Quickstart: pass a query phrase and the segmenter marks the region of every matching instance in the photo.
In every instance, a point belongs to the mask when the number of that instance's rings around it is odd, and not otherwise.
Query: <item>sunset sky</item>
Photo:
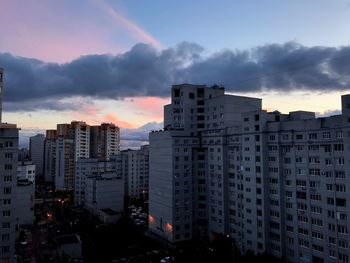
[[[148,129],[161,127],[163,106],[169,102],[169,91],[172,84],[187,83],[214,85],[223,84],[230,93],[263,98],[264,109],[286,112],[299,109],[314,111],[321,115],[337,114],[340,110],[340,94],[350,93],[350,1],[307,0],[281,1],[234,1],[228,0],[216,1],[196,0],[192,1],[136,0],[2,0],[0,4],[0,65],[5,71],[4,112],[3,121],[19,124],[24,137],[41,130],[55,128],[56,124],[80,119],[92,125],[104,122],[113,122],[130,132],[141,134],[138,128],[146,124],[145,135],[138,140],[145,141]]]

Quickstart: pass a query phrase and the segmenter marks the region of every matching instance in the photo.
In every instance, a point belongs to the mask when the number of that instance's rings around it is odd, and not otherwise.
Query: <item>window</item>
[[[3,217],[7,217],[11,216],[11,211],[9,210],[4,210],[3,213]]]
[[[312,140],[313,140],[317,139],[317,133],[310,133],[309,135],[309,139]]]
[[[303,138],[303,134],[297,134],[296,136],[296,140],[302,140]]]
[[[12,164],[5,164],[4,169],[7,170],[12,170],[13,166],[12,168]]]
[[[337,131],[336,134],[336,138],[338,139],[342,139],[343,137],[343,132],[341,131]]]
[[[344,147],[343,144],[334,144],[334,151],[344,151]]]
[[[3,192],[6,196],[6,194],[11,194],[11,187],[5,187],[3,188]]]
[[[323,132],[322,134],[322,138],[325,139],[331,139],[331,133],[329,132]]]
[[[6,229],[10,228],[10,222],[6,222],[2,223],[2,228]]]

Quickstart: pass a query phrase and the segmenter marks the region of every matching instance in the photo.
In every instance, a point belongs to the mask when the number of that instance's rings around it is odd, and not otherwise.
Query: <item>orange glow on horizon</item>
[[[112,113],[107,113],[107,114],[103,116],[103,121],[106,122],[111,122],[117,125],[118,127],[123,128],[136,128],[136,126],[135,125],[130,123],[126,121],[124,121],[118,118],[116,114]]]

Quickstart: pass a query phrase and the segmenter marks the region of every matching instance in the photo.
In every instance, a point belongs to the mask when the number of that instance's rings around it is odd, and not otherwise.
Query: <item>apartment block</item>
[[[58,124],[56,130],[46,130],[45,153],[45,177],[47,181],[55,181],[56,190],[73,190],[74,188],[76,162],[82,159],[88,159],[92,157],[95,159],[102,161],[108,161],[111,156],[119,152],[120,139],[119,138],[119,128],[113,124],[109,123],[104,123],[99,126],[91,126],[81,121],[74,121],[69,124]]]
[[[31,160],[36,167],[36,174],[39,178],[40,177],[44,175],[44,155],[45,149],[44,151],[45,141],[45,135],[43,134],[38,134],[29,138],[29,146],[30,156]]]
[[[173,86],[171,104],[164,107],[164,131],[150,133],[149,220],[149,230],[172,243],[176,243],[197,238],[208,239],[219,234],[229,235],[241,252],[267,253],[284,259],[288,262],[348,262],[349,225],[349,198],[345,190],[349,189],[350,149],[350,95],[342,96],[342,114],[323,118],[316,118],[313,112],[297,111],[286,114],[262,110],[260,99],[230,95],[226,95],[223,88],[217,87],[210,88],[201,86],[185,84]]]
[[[18,162],[17,169],[17,178],[20,179],[24,180],[28,180],[33,183],[35,183],[36,173],[36,166],[30,161],[25,161],[21,162]]]
[[[75,168],[75,162],[80,159],[89,158],[90,150],[90,126],[83,122],[74,121],[69,124],[58,124],[57,127],[56,150],[55,179],[55,186],[56,190],[74,190]]]
[[[137,150],[132,150],[130,149],[122,151],[117,155],[113,157],[116,161],[116,166],[118,174],[125,180],[125,194],[131,199],[148,199],[148,191],[149,157],[149,145],[139,147],[141,148]]]
[[[35,187],[35,183],[27,179],[23,179],[17,178],[16,200],[15,201],[16,205],[15,209],[16,215],[16,223],[19,225],[30,225],[34,224],[34,207]]]
[[[46,130],[45,144],[44,157],[44,173],[45,181],[50,182],[54,182],[56,169],[56,150],[57,144],[56,146],[57,135],[57,131],[55,130]]]
[[[116,161],[102,161],[92,158],[88,159],[81,159],[76,162],[75,177],[75,182],[74,199],[76,205],[84,206],[85,199],[86,185],[86,181],[88,177],[94,177],[98,176],[107,172],[116,172]],[[125,177],[117,176],[120,178],[124,178]]]
[[[117,176],[115,172],[104,172],[96,176],[86,177],[85,200],[84,205],[86,209],[106,223],[114,222],[120,217],[124,210],[124,184],[123,179]]]
[[[1,185],[0,194],[0,234],[1,238],[0,241],[0,262],[14,262],[15,248],[15,234],[16,220],[15,207],[16,195],[17,173],[18,147],[18,129],[16,125],[12,124],[1,123],[0,126],[0,187]]]
[[[96,158],[100,160],[104,160],[108,161],[110,158],[110,156],[118,154],[120,150],[120,136],[119,127],[112,123],[103,123],[98,126],[91,126],[90,131],[91,135],[90,144],[90,158]]]

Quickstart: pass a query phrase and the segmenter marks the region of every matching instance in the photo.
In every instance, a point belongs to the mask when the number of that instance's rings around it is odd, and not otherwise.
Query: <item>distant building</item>
[[[18,161],[22,162],[23,161],[30,161],[30,154],[28,149],[26,148],[23,148],[19,149],[18,157]]]
[[[122,151],[117,155],[113,157],[116,161],[116,168],[119,176],[125,179],[125,193],[129,198],[134,199],[148,199],[148,185],[149,163],[149,145],[144,145],[138,150],[126,150]]]
[[[90,147],[90,158],[96,158],[100,160],[104,160],[108,161],[112,155],[116,155],[120,150],[120,136],[119,127],[112,123],[103,123],[98,126],[91,126]]]
[[[89,154],[90,132],[90,126],[83,122],[72,121],[71,124],[58,124],[57,127],[56,152],[56,156],[55,185],[56,190],[73,190],[74,188],[75,166],[75,162],[80,159],[89,158]]]
[[[45,181],[54,181],[55,183],[56,190],[74,190],[76,162],[83,159],[89,159],[92,155],[96,160],[105,161],[109,160],[110,156],[119,152],[119,128],[113,124],[109,123],[105,123],[100,126],[90,126],[84,122],[74,121],[69,124],[57,124],[57,130],[46,130],[45,151]]]
[[[89,177],[98,176],[106,172],[114,172],[116,168],[115,162],[111,161],[100,161],[97,159],[90,158],[92,159],[81,159],[76,162],[75,177],[75,187],[74,196],[75,204],[78,205],[83,206],[85,201],[86,182],[86,178]],[[118,176],[122,179],[124,177]]]
[[[94,176],[86,178],[85,200],[84,204],[86,209],[99,218],[105,222],[116,221],[124,211],[124,183],[122,178],[117,177],[116,172],[107,172],[101,174],[98,176]]]
[[[0,126],[0,179],[0,198],[1,202],[0,209],[0,262],[14,262],[15,248],[15,236],[16,214],[15,208],[16,204],[17,165],[18,159],[18,129],[16,125],[12,124],[1,123]]]
[[[27,179],[22,179],[18,178],[17,180],[16,201],[16,223],[19,225],[30,225],[34,224],[34,203],[35,187],[35,183]]]
[[[33,183],[35,183],[36,173],[36,166],[31,162],[33,161],[28,161],[24,162],[18,162],[17,169],[17,178],[23,180],[28,180]]]
[[[54,182],[56,170],[56,163],[57,135],[57,131],[55,130],[46,130],[45,144],[44,163],[44,169],[45,181],[50,182]]]
[[[39,178],[40,177],[44,175],[44,155],[45,135],[43,134],[38,134],[29,138],[29,144],[30,148],[29,149],[30,153],[30,157],[33,163],[36,167],[36,174]]]

